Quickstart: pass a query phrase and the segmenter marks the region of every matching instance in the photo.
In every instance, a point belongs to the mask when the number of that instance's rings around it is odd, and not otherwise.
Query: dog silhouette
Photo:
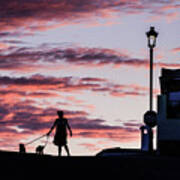
[[[25,145],[21,143],[20,145],[19,143],[19,152],[22,153],[26,153]]]
[[[44,150],[45,146],[40,145],[36,147],[36,153],[40,155],[43,155],[44,154]]]

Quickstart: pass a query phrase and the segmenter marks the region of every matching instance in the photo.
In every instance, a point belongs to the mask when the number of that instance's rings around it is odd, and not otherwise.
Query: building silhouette
[[[180,69],[173,70],[167,69],[162,69],[161,74],[160,81],[160,85],[161,93],[158,97],[158,108],[157,110],[158,114],[157,119],[157,151],[162,154],[162,153],[171,154],[180,154]]]

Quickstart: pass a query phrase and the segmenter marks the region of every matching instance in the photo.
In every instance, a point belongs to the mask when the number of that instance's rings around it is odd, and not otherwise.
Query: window
[[[178,119],[180,119],[180,91],[176,91],[178,92],[172,92],[168,93],[167,100],[167,118]]]

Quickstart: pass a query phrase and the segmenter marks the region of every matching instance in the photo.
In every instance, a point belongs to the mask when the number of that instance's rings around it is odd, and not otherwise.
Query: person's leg
[[[61,146],[58,146],[58,155],[61,156],[62,149]]]
[[[70,156],[70,154],[69,149],[67,145],[64,146],[68,156]]]

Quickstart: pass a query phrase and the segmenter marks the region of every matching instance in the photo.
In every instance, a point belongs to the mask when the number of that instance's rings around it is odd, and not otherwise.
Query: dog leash
[[[49,141],[49,137],[48,135],[45,143],[44,148],[46,147]]]
[[[34,143],[36,141],[37,141],[42,138],[46,136],[47,136],[47,140],[49,139],[49,135],[48,137],[46,133],[45,135],[39,136],[41,137],[36,138],[25,144],[26,145],[28,145]],[[48,142],[49,141],[47,141],[47,142]],[[46,144],[47,146],[47,143]]]

